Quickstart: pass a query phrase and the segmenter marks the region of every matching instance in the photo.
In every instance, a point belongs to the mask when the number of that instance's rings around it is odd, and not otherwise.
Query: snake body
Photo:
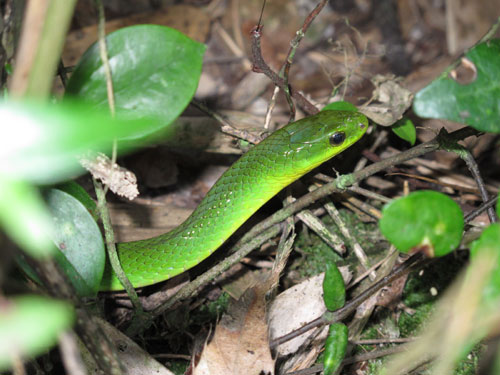
[[[323,111],[315,115],[289,124],[275,132],[245,154],[226,171],[213,186],[199,205],[183,223],[170,232],[148,239],[117,244],[117,250],[122,267],[134,287],[142,287],[166,280],[198,264],[216,250],[252,215],[265,203],[285,187],[303,175],[344,150],[357,141],[367,130],[367,118],[358,112],[338,111]],[[107,291],[120,290],[124,288],[107,264],[100,290]]]

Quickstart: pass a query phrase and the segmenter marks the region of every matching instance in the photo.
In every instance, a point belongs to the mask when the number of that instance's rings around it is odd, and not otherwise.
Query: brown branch
[[[483,203],[487,203],[489,200],[489,196],[477,164],[475,160],[470,151],[464,148],[461,152],[458,153],[460,157],[464,160],[470,172],[478,187]],[[486,208],[486,210],[491,223],[495,223],[496,221],[495,209],[491,206]]]
[[[407,348],[404,344],[399,346],[391,347],[369,352],[365,353],[357,354],[351,357],[347,358],[342,361],[342,365],[353,364],[353,363],[362,362],[378,358],[384,357],[405,351]],[[286,375],[309,375],[318,373],[323,371],[323,365],[315,365],[315,366],[305,369],[286,373]]]
[[[466,223],[468,223],[485,211],[490,207],[494,207],[498,199],[498,196],[495,196],[482,204],[477,208],[471,211],[467,214],[464,217],[465,224]]]
[[[213,118],[221,124],[221,131],[226,134],[246,141],[250,143],[255,144],[259,143],[262,139],[262,137],[257,136],[245,130],[241,130],[234,127],[223,117],[203,104],[203,103],[193,98],[191,103],[200,110],[208,115]]]
[[[263,26],[256,26],[251,32],[252,37],[251,42],[252,48],[253,72],[262,73],[269,77],[273,83],[285,92],[289,92],[292,98],[296,101],[298,106],[304,110],[308,115],[314,115],[320,111],[300,93],[293,90],[291,86],[286,84],[285,80],[280,77],[269,66],[262,57],[261,48],[261,44],[260,42]]]
[[[288,80],[288,76],[289,72],[295,52],[301,40],[305,35],[307,31],[311,24],[324,7],[328,2],[328,0],[322,0],[311,12],[306,18],[303,24],[301,29],[296,33],[296,37],[291,41],[290,46],[285,62],[282,67],[280,71],[284,72],[284,78],[286,83]]]

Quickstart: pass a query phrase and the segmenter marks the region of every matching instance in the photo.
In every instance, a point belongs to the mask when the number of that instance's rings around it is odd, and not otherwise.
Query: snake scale
[[[358,112],[325,110],[315,115],[289,124],[276,131],[246,153],[225,172],[214,185],[191,215],[180,225],[170,232],[148,239],[117,244],[117,250],[122,267],[134,287],[146,286],[166,280],[183,272],[199,263],[215,251],[252,215],[263,205],[285,187],[324,162],[338,154],[360,139],[366,131],[368,125],[366,117]],[[123,290],[121,284],[107,263],[101,287],[102,291]]]

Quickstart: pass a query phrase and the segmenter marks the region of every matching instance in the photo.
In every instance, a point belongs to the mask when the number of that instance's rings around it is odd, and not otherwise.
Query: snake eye
[[[337,132],[333,134],[332,134],[329,139],[331,145],[334,146],[338,146],[344,142],[345,138],[345,133],[343,132]]]

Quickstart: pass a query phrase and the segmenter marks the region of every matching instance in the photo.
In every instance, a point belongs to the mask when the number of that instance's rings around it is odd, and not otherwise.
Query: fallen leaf
[[[391,75],[385,76],[377,75],[371,80],[375,88],[370,103],[374,101],[379,102],[375,104],[368,104],[358,109],[369,118],[378,124],[385,126],[389,126],[393,124],[397,121],[402,118],[404,112],[410,107],[414,95],[408,90],[400,85],[395,76]]]
[[[269,288],[269,282],[261,282],[254,288],[249,289],[239,300],[230,302],[227,313],[222,318],[215,330],[213,338],[205,346],[198,362],[193,369],[193,375],[208,375],[212,374],[223,375],[243,374],[254,375],[274,375],[274,363],[269,346],[268,331],[266,316],[266,305],[265,296]]]
[[[270,337],[273,340],[290,332],[319,317],[327,310],[323,300],[323,290],[322,285],[324,277],[324,272],[302,282],[286,290],[277,296],[269,308],[269,315]],[[308,339],[318,333],[318,330],[312,330],[278,346],[277,350],[279,356],[285,356],[296,352]],[[346,285],[352,276],[347,267],[339,267]]]

